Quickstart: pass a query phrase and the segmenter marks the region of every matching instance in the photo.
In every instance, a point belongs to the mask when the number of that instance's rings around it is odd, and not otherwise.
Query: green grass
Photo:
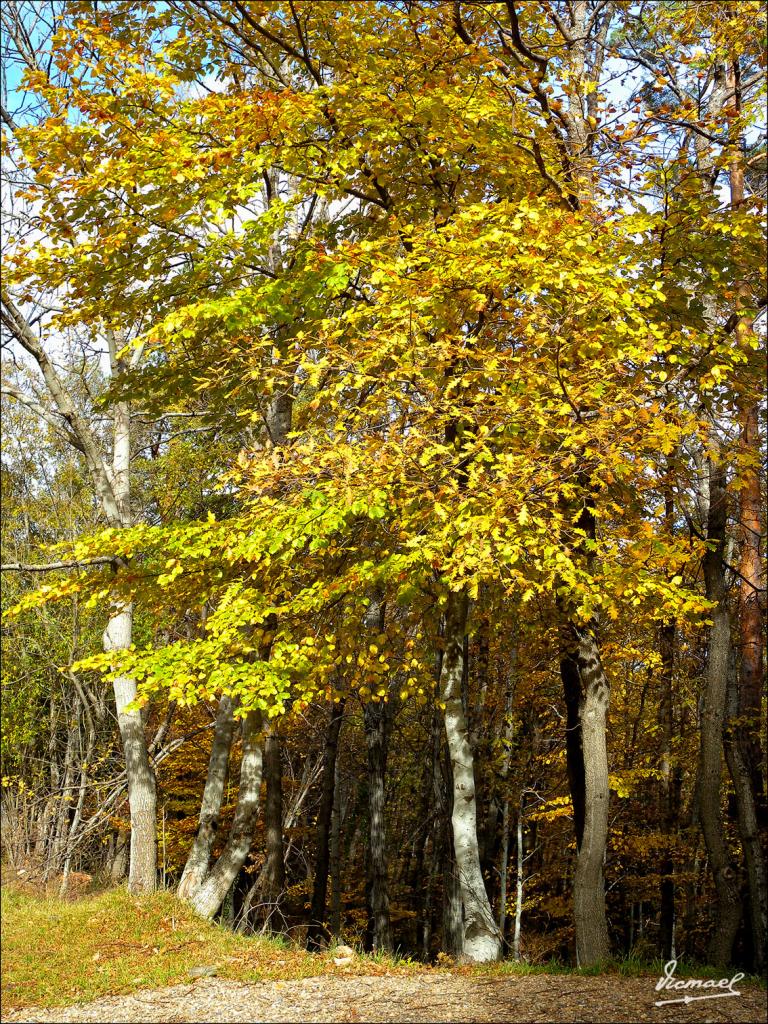
[[[737,973],[744,973],[733,967],[723,968],[693,961],[678,960],[674,975],[680,978],[687,978],[691,977],[718,980],[725,977],[731,977]],[[614,967],[621,975],[628,977],[654,975],[660,978],[664,973],[665,962],[661,959],[647,960],[638,959],[630,954],[624,958],[612,962]],[[765,977],[745,973],[744,981],[751,984],[761,985],[764,989],[767,983]]]
[[[589,967],[577,968],[556,960],[533,964],[508,960],[493,964],[469,965],[458,970],[473,974],[491,974],[499,976],[522,976],[542,974],[557,975],[570,975],[578,977],[590,977],[605,974],[618,974],[625,977],[649,977],[658,978],[664,975],[664,960],[644,960],[630,955],[622,958],[613,958]],[[737,971],[736,967],[722,968],[700,963],[679,960],[675,972],[676,978],[697,978],[718,980],[724,977],[732,977]],[[764,977],[746,974],[742,984],[757,985],[766,988],[766,981]]]
[[[475,964],[465,965],[462,969],[471,974],[491,974],[501,976],[525,976],[543,974],[570,974],[577,973],[574,968],[557,960],[553,960],[534,964],[523,961],[517,961],[509,959],[497,963]]]
[[[338,969],[333,962],[333,950],[313,955],[284,940],[239,936],[222,927],[202,921],[167,891],[136,899],[121,888],[71,901],[37,895],[12,887],[2,889],[2,994],[5,1007],[54,1006],[92,1000],[102,995],[126,993],[144,988],[156,988],[190,981],[188,972],[191,967],[216,965],[220,977],[244,981],[293,980],[329,973],[362,974],[401,973],[422,968],[398,957],[356,957],[352,964]]]
[[[466,976],[506,976],[544,974],[596,975],[603,972],[623,975],[659,977],[664,969],[661,961],[646,962],[630,957],[579,971],[555,960],[537,965],[508,960],[493,964],[461,965],[443,957],[435,969],[400,955],[357,955],[349,966],[336,967],[333,949],[313,955],[283,938],[244,937],[198,918],[168,891],[137,899],[121,887],[75,900],[62,900],[13,885],[2,888],[2,994],[4,1007],[59,1006],[93,999],[106,994],[119,994],[189,982],[189,968],[216,965],[219,977],[243,981],[294,980],[326,974],[345,975],[407,974],[445,969]],[[719,978],[734,972],[681,962],[675,973],[681,977]],[[747,978],[746,982],[766,984],[763,979]]]

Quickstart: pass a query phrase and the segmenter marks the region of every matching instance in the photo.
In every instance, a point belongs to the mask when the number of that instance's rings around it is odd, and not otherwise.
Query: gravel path
[[[7,1022],[143,1022],[228,1022],[273,1022],[279,1024],[298,1022],[457,1022],[588,1022],[594,1024],[621,1022],[649,1022],[699,1024],[706,1022],[744,1022],[750,1024],[768,1021],[765,991],[743,987],[741,996],[704,1000],[673,1006],[655,1007],[654,978],[590,977],[539,975],[510,978],[463,977],[443,972],[425,975],[318,978],[299,981],[247,984],[210,977],[165,989],[102,998],[91,1003],[50,1010],[8,1010],[0,1019]]]

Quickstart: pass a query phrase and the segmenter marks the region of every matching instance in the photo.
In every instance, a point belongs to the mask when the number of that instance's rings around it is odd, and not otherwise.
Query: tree
[[[317,944],[325,919],[341,706],[357,693],[369,770],[371,899],[379,944],[386,945],[395,915],[384,839],[387,716],[430,703],[436,666],[448,764],[430,728],[431,779],[444,778],[450,808],[450,842],[432,848],[433,875],[454,862],[442,894],[452,913],[451,945],[469,959],[493,960],[501,953],[491,877],[498,823],[490,779],[494,756],[475,725],[506,708],[506,673],[489,674],[490,640],[507,656],[522,627],[536,637],[527,669],[548,690],[549,704],[520,682],[545,716],[562,704],[537,661],[560,668],[566,727],[546,754],[534,743],[528,772],[564,741],[570,797],[539,781],[514,778],[527,803],[516,849],[519,893],[535,834],[570,814],[577,840],[572,866],[575,948],[579,965],[602,961],[609,953],[604,872],[628,854],[610,828],[609,791],[621,801],[671,768],[674,688],[699,679],[679,645],[676,676],[667,631],[672,623],[681,643],[712,613],[718,638],[729,615],[727,578],[708,572],[726,534],[692,513],[697,463],[715,452],[735,396],[757,379],[740,315],[754,317],[755,297],[746,293],[732,323],[727,278],[740,266],[757,267],[761,232],[758,203],[722,210],[713,191],[728,114],[713,73],[696,107],[688,93],[705,60],[690,54],[696,35],[686,5],[678,37],[671,28],[674,6],[655,13],[614,3],[300,5],[231,3],[108,6],[96,20],[89,5],[75,5],[54,47],[54,64],[76,72],[70,98],[82,122],[56,116],[19,134],[31,165],[47,153],[31,191],[52,234],[70,241],[45,251],[21,245],[13,274],[23,287],[67,288],[63,326],[111,322],[116,313],[139,326],[143,366],[120,377],[110,395],[155,413],[188,413],[202,401],[204,419],[243,441],[219,477],[225,499],[210,514],[78,539],[69,552],[73,560],[131,559],[129,573],[118,572],[112,588],[125,603],[137,600],[175,624],[186,610],[206,608],[204,629],[160,635],[112,663],[102,655],[80,661],[83,669],[129,674],[140,682],[141,701],[159,692],[185,705],[219,700],[222,733],[211,758],[193,860],[206,873],[214,844],[210,826],[220,812],[230,700],[248,725],[247,751],[259,761],[266,722],[331,706],[314,854],[310,944]],[[211,898],[197,904],[210,917],[244,865],[255,829],[260,767],[240,789],[247,808],[210,875]],[[702,773],[720,773],[724,681],[716,658],[709,659]],[[640,768],[609,744],[609,713],[627,725],[627,749],[635,750],[640,723],[661,718],[666,739],[644,743]],[[671,858],[668,786],[658,804],[659,843]],[[721,829],[720,789],[702,811],[709,839]],[[642,68],[643,81],[617,91],[611,76]],[[62,98],[39,76],[31,82],[55,111]],[[623,673],[643,681],[642,698],[623,692]],[[666,41],[679,43],[680,66],[665,68]],[[98,601],[104,583],[93,576],[77,582]],[[610,689],[620,683],[621,712],[609,708]],[[48,177],[67,183],[54,198],[46,191]],[[557,861],[557,878],[570,878],[568,862]]]

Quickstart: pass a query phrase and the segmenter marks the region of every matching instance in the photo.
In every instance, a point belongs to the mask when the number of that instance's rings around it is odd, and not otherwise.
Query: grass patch
[[[551,975],[571,975],[577,977],[590,977],[602,975],[618,975],[626,977],[649,977],[658,979],[664,975],[664,961],[660,959],[646,960],[630,955],[623,958],[615,958],[589,967],[577,968],[557,960],[534,964],[507,960],[498,963],[465,965],[457,968],[458,972],[473,975],[522,976],[546,974]],[[679,960],[674,973],[676,978],[697,978],[719,980],[741,972],[736,967],[722,968],[700,963]],[[766,977],[746,974],[740,985],[767,987]]]
[[[554,975],[577,973],[576,969],[558,960],[553,960],[535,964],[509,959],[495,963],[473,964],[460,965],[458,971],[472,975],[525,976],[545,974]]]
[[[329,973],[339,975],[405,973],[421,967],[400,958],[357,956],[352,964],[340,968],[333,964],[333,950],[314,955],[280,939],[239,936],[220,926],[202,921],[167,891],[139,898],[119,888],[73,901],[36,895],[14,887],[2,888],[2,994],[5,1007],[58,1006],[95,999],[102,995],[121,994],[189,982],[189,969],[214,964],[220,977],[243,981],[295,980]]]
[[[68,901],[13,885],[2,888],[2,997],[5,1008],[61,1006],[111,995],[190,982],[190,968],[215,965],[219,977],[246,982],[296,980],[328,974],[337,976],[407,974],[447,969],[456,975],[509,977],[541,974],[589,976],[601,973],[657,977],[663,973],[662,961],[647,962],[631,957],[606,963],[600,967],[578,970],[556,960],[535,965],[507,960],[492,964],[464,965],[443,957],[434,968],[400,955],[357,955],[349,966],[335,966],[333,949],[313,955],[283,938],[244,937],[198,918],[168,891],[138,898],[119,888]],[[675,974],[680,977],[719,978],[734,972],[681,961]],[[747,978],[745,982],[765,986],[765,979]]]
[[[765,988],[767,984],[766,978],[762,976],[747,974],[734,967],[716,967],[694,961],[687,962],[679,958],[673,975],[677,978],[696,978],[718,980],[726,977],[731,978],[737,973],[744,973],[744,983],[759,985]],[[620,975],[629,977],[653,975],[661,978],[664,974],[665,963],[662,959],[648,960],[638,959],[630,954],[624,958],[613,962],[612,966]]]

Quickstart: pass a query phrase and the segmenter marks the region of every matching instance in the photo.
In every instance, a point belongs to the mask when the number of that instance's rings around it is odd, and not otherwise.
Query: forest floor
[[[597,976],[545,966],[537,968],[507,962],[485,967],[450,964],[433,968],[401,958],[355,955],[348,964],[336,965],[333,950],[314,955],[287,943],[240,936],[218,926],[205,924],[183,909],[169,892],[138,900],[121,889],[68,901],[46,897],[28,887],[3,887],[2,1021],[13,1022],[198,1022],[406,1022],[624,1022],[767,1022],[765,990],[752,981],[735,985],[741,995],[655,1007],[657,999],[684,996],[686,992],[658,993],[652,970],[628,977],[620,966]],[[190,972],[208,966],[217,974],[192,981]]]
[[[543,974],[513,977],[505,976],[467,977],[444,971],[402,977],[386,976],[320,977],[298,981],[248,984],[213,977],[158,990],[145,990],[126,996],[111,996],[67,1008],[6,1010],[1,1017],[4,1022],[215,1022],[437,1022],[623,1022],[697,1022],[758,1022],[766,1020],[765,993],[758,988],[740,989],[741,996],[655,1008],[655,979],[612,975],[593,977]]]

